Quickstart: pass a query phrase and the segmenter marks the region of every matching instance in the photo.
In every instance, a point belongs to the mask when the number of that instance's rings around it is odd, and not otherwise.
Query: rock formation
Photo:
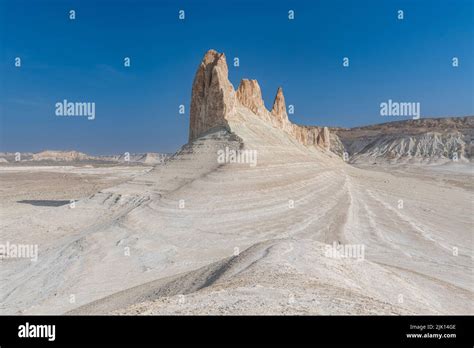
[[[471,161],[473,149],[474,127],[474,116],[469,117],[449,118],[427,118],[415,120],[406,120],[349,129],[335,128],[331,130],[333,135],[331,149],[335,153],[347,152],[351,163],[428,163],[461,162]]]
[[[83,153],[75,151],[57,151],[47,150],[37,153],[33,154],[32,159],[34,161],[48,160],[53,161],[74,161],[85,160],[89,158],[89,156]]]
[[[271,111],[267,110],[264,104],[260,87],[256,80],[242,79],[236,93],[228,78],[228,69],[224,54],[210,49],[205,55],[198,69],[193,83],[190,119],[189,141],[191,142],[213,128],[224,127],[232,131],[229,126],[228,120],[234,117],[235,108],[240,107],[246,108],[254,114],[287,133],[306,146],[316,146],[326,149],[330,149],[330,135],[327,127],[305,126],[296,125],[289,120],[282,88],[278,88]]]
[[[203,133],[214,127],[222,126],[226,126],[226,120],[234,107],[235,101],[235,92],[233,87],[228,78],[228,69],[224,53],[221,54],[213,50],[209,50],[204,57],[196,73],[192,89],[192,97],[190,115],[190,125],[189,140],[191,141]]]
[[[324,127],[322,132],[319,135],[317,141],[318,145],[322,146],[328,149],[329,149],[330,145],[330,136],[329,129],[326,127]]]
[[[115,163],[122,163],[126,162],[131,163],[139,163],[148,165],[152,165],[164,163],[170,154],[149,152],[147,153],[131,153],[115,155],[103,155],[95,156],[76,151],[68,151],[46,150],[36,153],[12,153],[0,152],[0,163],[33,162],[40,162],[44,161],[49,162],[71,162],[71,164],[88,163],[100,163],[104,164],[112,162]]]
[[[276,94],[273,105],[271,113],[282,125],[288,122],[288,116],[286,110],[286,106],[282,88],[280,87],[279,87]]]
[[[266,110],[264,104],[260,87],[257,80],[253,80],[243,79],[240,84],[236,94],[238,99],[242,105],[248,108],[254,113],[258,115],[263,114]]]

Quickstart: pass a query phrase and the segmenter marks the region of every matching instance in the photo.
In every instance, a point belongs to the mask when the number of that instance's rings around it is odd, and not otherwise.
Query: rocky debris
[[[235,108],[245,108],[255,115],[287,133],[304,145],[321,147],[327,150],[330,146],[328,127],[304,126],[293,124],[288,118],[283,90],[279,86],[271,111],[267,110],[264,104],[260,87],[257,80],[243,79],[236,92],[228,79],[228,70],[224,54],[210,49],[205,55],[198,69],[193,83],[190,120],[189,142],[193,141],[213,128],[224,127],[231,131],[228,120],[235,118]]]

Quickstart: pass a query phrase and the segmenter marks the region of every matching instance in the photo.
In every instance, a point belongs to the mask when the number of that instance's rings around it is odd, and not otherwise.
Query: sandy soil
[[[231,314],[474,314],[473,244],[473,196],[472,177],[468,172],[456,175],[421,167],[416,169],[358,168],[346,164],[332,153],[307,148],[258,120],[242,114],[232,127],[239,137],[217,130],[187,146],[167,163],[142,172],[101,168],[99,172],[81,173],[71,170],[64,178],[61,170],[50,170],[48,176],[33,167],[27,170],[0,169],[1,215],[1,241],[39,244],[39,260],[7,259],[0,261],[0,313]],[[215,152],[225,146],[238,149],[242,141],[245,148],[258,150],[258,165],[254,167],[244,164],[217,164]],[[326,255],[327,245],[334,242],[338,245],[364,246],[364,258],[336,258]],[[41,207],[16,202],[23,199],[64,199],[73,196],[77,206]],[[93,177],[92,182],[77,178],[79,174]]]

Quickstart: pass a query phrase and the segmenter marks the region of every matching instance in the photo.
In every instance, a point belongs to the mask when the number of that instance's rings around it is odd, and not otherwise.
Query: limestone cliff
[[[224,53],[221,54],[213,50],[209,50],[205,55],[196,73],[192,89],[192,96],[190,114],[190,125],[189,140],[191,141],[203,133],[212,128],[219,126],[226,126],[226,120],[234,107],[235,101],[235,92],[233,87],[228,78],[228,69]]]
[[[192,89],[189,141],[193,140],[212,128],[221,127],[229,128],[228,120],[232,118],[236,107],[245,107],[257,116],[289,134],[301,143],[307,146],[318,146],[329,150],[330,144],[330,135],[327,127],[305,126],[296,125],[289,120],[282,88],[278,88],[271,111],[267,110],[264,104],[260,87],[256,80],[243,79],[236,92],[228,79],[228,69],[224,54],[210,49],[205,55],[196,73]]]
[[[240,84],[238,88],[236,96],[242,105],[248,107],[254,114],[261,115],[267,111],[265,108],[260,87],[257,80],[253,80],[243,79]]]
[[[283,91],[281,87],[279,87],[276,94],[273,105],[271,113],[281,125],[286,124],[289,120],[288,121],[288,116],[286,110],[285,97],[284,99]]]

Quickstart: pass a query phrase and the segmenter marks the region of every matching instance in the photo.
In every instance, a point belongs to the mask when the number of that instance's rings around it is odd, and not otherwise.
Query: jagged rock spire
[[[236,93],[237,98],[243,106],[245,106],[248,108],[254,113],[258,115],[266,111],[264,104],[260,87],[257,80],[242,79]]]
[[[205,55],[197,71],[193,82],[190,115],[190,124],[189,141],[193,140],[204,132],[214,127],[227,125],[226,119],[231,112],[235,103],[235,92],[233,87],[228,78],[228,69],[224,53],[219,53],[214,50],[209,50]]]
[[[256,80],[243,79],[236,93],[228,78],[228,70],[225,55],[210,49],[205,55],[196,73],[192,89],[192,95],[190,115],[190,121],[189,142],[213,128],[224,127],[230,130],[229,121],[239,119],[239,113],[246,112],[245,108],[266,122],[288,134],[301,143],[307,146],[318,146],[329,149],[330,144],[329,140],[330,135],[327,127],[320,127],[302,126],[291,123],[288,118],[282,87],[278,88],[271,112],[265,108],[260,87]]]
[[[273,105],[271,113],[280,120],[288,120],[288,116],[286,110],[285,98],[284,97],[282,87],[279,87],[276,94]]]

